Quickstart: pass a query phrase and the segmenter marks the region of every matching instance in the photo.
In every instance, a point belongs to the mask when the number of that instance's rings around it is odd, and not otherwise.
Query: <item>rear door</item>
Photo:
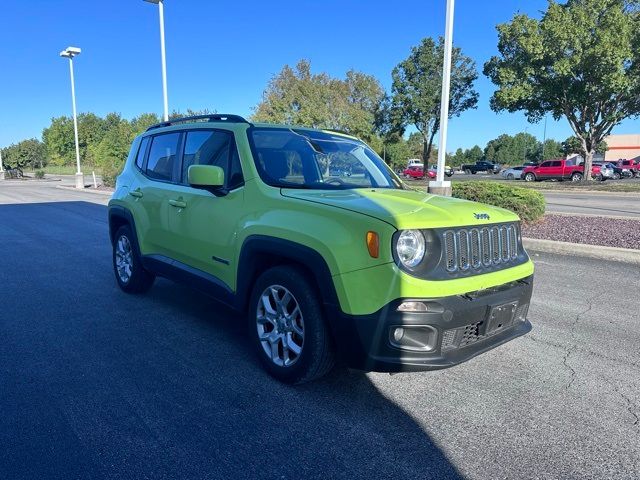
[[[178,169],[178,153],[182,136],[181,132],[169,132],[155,135],[149,138],[148,152],[141,168],[142,174],[140,182],[129,194],[137,198],[135,202],[137,210],[135,216],[141,252],[146,255],[153,254],[171,257],[171,247],[169,235],[169,216],[168,191],[176,180]]]
[[[563,170],[562,161],[556,160],[550,162],[549,171],[548,170],[548,175],[553,178],[562,178],[563,174]]]

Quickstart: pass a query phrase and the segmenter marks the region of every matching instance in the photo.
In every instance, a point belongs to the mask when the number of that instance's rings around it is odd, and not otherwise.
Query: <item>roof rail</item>
[[[197,115],[177,118],[173,119],[153,125],[147,128],[147,131],[154,129],[170,126],[176,124],[197,121],[201,121],[199,120],[210,122],[218,121],[234,123],[249,123],[246,119],[238,115],[228,114],[207,114],[203,115]]]

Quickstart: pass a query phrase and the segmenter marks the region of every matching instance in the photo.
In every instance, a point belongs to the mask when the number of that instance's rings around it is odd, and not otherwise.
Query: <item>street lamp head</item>
[[[81,53],[81,49],[77,47],[73,47],[71,46],[66,49],[60,52],[60,57],[72,58],[80,54]]]
[[[144,1],[149,3],[158,4],[162,1],[164,0],[144,0]]]

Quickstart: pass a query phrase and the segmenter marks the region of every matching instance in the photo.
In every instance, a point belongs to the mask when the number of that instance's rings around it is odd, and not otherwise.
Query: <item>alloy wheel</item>
[[[116,268],[118,276],[122,283],[127,284],[131,278],[133,266],[133,258],[131,244],[129,240],[126,236],[122,235],[118,239],[116,243],[115,258],[116,256]]]
[[[271,285],[264,290],[258,299],[256,314],[256,327],[261,345],[268,358],[276,365],[286,367],[293,365],[300,357],[304,343],[304,319],[299,305],[293,294],[286,288],[280,285]]]

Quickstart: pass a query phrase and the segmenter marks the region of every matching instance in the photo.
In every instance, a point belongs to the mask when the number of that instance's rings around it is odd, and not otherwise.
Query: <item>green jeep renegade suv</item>
[[[531,325],[526,318],[532,290],[533,265],[522,246],[518,216],[508,210],[409,190],[364,142],[341,133],[290,126],[253,124],[236,115],[209,115],[175,120],[155,125],[136,138],[109,205],[109,222],[116,281],[125,292],[140,293],[150,288],[156,275],[184,282],[241,312],[247,318],[251,339],[264,366],[275,377],[287,383],[307,382],[328,372],[336,360],[356,369],[391,372],[440,369],[453,366],[530,331]]]

